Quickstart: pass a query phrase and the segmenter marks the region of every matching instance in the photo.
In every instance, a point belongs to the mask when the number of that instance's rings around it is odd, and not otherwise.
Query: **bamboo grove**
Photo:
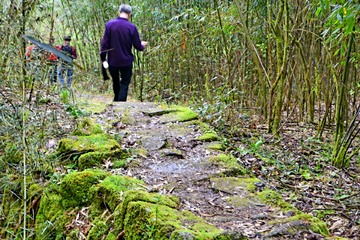
[[[344,133],[359,106],[357,99],[359,94],[358,67],[359,52],[358,48],[359,36],[358,21],[360,4],[356,1],[305,0],[225,0],[162,0],[102,1],[98,0],[72,1],[67,0],[45,1],[22,0],[24,1],[5,1],[1,8],[1,32],[2,36],[0,65],[2,73],[1,87],[20,87],[21,80],[13,76],[21,67],[21,59],[25,48],[19,35],[25,33],[39,37],[46,41],[51,33],[58,38],[66,33],[72,35],[80,57],[78,62],[85,70],[76,77],[91,86],[100,81],[100,69],[99,50],[105,24],[108,20],[116,17],[119,3],[129,3],[133,8],[132,20],[138,27],[142,38],[150,43],[150,48],[144,53],[136,52],[135,71],[132,87],[134,97],[142,100],[159,100],[188,102],[196,106],[203,117],[221,125],[225,123],[235,126],[241,124],[240,113],[251,111],[261,115],[268,126],[268,132],[280,136],[281,123],[286,119],[297,122],[307,122],[317,126],[316,137],[322,137],[325,128],[330,127],[334,133],[334,151],[337,151]],[[343,156],[340,160],[333,157],[333,163],[340,168],[347,164]],[[19,59],[15,65],[9,59]]]

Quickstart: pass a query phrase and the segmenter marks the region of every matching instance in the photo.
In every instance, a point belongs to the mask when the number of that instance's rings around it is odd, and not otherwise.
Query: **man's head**
[[[65,43],[69,44],[71,40],[71,36],[67,35],[65,35],[64,38]]]
[[[119,16],[122,17],[127,18],[129,20],[131,16],[132,10],[130,6],[131,5],[125,4],[121,4],[119,8]]]

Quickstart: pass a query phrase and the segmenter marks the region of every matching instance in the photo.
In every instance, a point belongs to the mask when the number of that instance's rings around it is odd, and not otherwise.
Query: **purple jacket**
[[[143,51],[144,47],[141,43],[138,31],[135,25],[129,22],[127,19],[118,17],[117,18],[109,21],[106,25],[103,39],[101,45],[101,60],[105,61],[107,54],[108,56],[108,62],[110,66],[118,67],[122,67],[131,65],[134,60],[133,55],[131,51],[132,46],[139,51]],[[107,51],[105,50],[113,49],[114,50]]]

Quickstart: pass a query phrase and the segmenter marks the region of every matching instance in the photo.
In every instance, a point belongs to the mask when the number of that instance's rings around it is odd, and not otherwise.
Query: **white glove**
[[[105,61],[103,62],[103,66],[106,70],[109,66],[109,65],[107,61]]]

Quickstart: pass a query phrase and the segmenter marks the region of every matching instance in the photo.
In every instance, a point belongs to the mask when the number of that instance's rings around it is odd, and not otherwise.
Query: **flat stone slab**
[[[151,110],[142,110],[142,113],[146,115],[151,116],[162,115],[178,111],[175,109],[155,109]]]
[[[159,150],[160,149],[165,147],[167,142],[167,141],[166,137],[162,136],[154,136],[150,137],[146,137],[142,139],[141,138],[142,148],[143,148],[149,151]]]
[[[210,179],[211,185],[212,188],[216,190],[222,191],[231,194],[235,194],[239,192],[246,191],[253,191],[256,189],[256,185],[254,185],[254,183],[261,182],[259,179],[255,178],[242,178],[230,177],[226,177],[224,178],[212,178]]]
[[[205,158],[190,158],[192,159],[187,159],[181,160],[174,162],[163,162],[158,164],[150,165],[150,167],[153,171],[157,172],[161,172],[174,174],[193,173],[201,171],[204,171],[204,169],[212,164]]]

